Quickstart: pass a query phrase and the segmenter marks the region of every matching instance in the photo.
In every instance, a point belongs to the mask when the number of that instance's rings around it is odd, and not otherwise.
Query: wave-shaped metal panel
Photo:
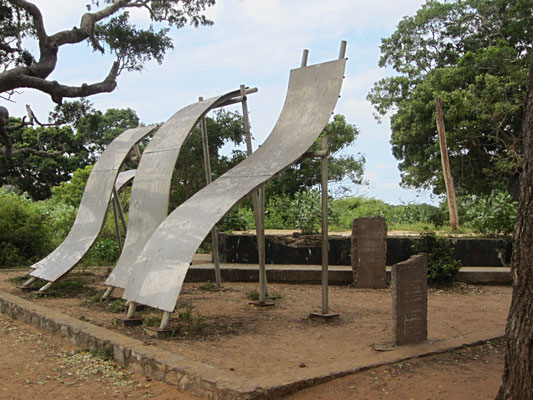
[[[294,163],[309,149],[325,127],[333,111],[340,93],[345,66],[345,58],[334,61],[296,69],[291,71],[287,95],[283,109],[273,130],[261,147],[248,158],[194,195],[170,214],[149,239],[136,260],[124,292],[124,297],[132,301],[170,312],[174,310],[183,282],[193,256],[202,241],[218,221],[236,204],[246,195]]]
[[[120,173],[119,172],[117,179],[115,183],[115,189],[118,191],[124,186],[130,182],[134,177],[136,173],[136,172],[135,168],[131,170],[124,171]]]
[[[111,142],[95,164],[88,179],[75,221],[69,233],[63,243],[44,259],[31,266],[35,270],[30,273],[31,276],[53,282],[66,273],[77,264],[89,249],[96,239],[103,225],[119,169],[134,145],[144,138],[157,128],[157,126],[145,126],[127,130]]]
[[[133,182],[129,210],[128,229],[122,253],[114,269],[107,279],[106,284],[115,287],[124,288],[131,272],[131,268],[146,242],[163,220],[167,217],[171,182],[172,175],[181,146],[202,116],[212,109],[239,95],[238,90],[223,95],[214,97],[192,104],[180,110],[162,125],[144,151]]]

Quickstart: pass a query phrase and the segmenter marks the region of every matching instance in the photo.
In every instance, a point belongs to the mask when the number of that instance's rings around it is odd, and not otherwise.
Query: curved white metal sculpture
[[[224,105],[240,95],[240,91],[233,91],[220,96],[213,97],[190,105],[178,111],[166,122],[159,129],[144,151],[133,182],[129,211],[128,229],[122,253],[114,269],[105,282],[108,286],[124,288],[131,273],[133,273],[131,268],[146,242],[168,214],[168,210],[171,180],[178,155],[182,145],[202,116],[211,110]]]
[[[283,109],[271,134],[259,149],[248,158],[207,186],[198,192],[170,214],[151,236],[132,265],[123,297],[133,302],[143,304],[169,312],[173,311],[192,258],[202,241],[218,221],[236,204],[246,195],[281,172],[299,159],[311,146],[320,134],[330,118],[338,99],[342,83],[346,60],[343,58],[335,61],[299,68],[291,71],[287,95]]]
[[[87,252],[96,239],[102,228],[120,167],[134,145],[154,131],[158,126],[145,126],[127,130],[111,142],[95,164],[88,179],[75,221],[67,237],[59,247],[42,260],[31,266],[34,270],[29,275],[35,278],[39,278],[53,283],[75,266]]]

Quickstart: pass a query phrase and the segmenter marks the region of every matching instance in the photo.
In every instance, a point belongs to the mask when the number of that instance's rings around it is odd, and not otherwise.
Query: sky
[[[397,160],[391,155],[389,118],[376,122],[373,108],[366,98],[374,82],[395,72],[378,66],[381,39],[390,36],[403,16],[414,14],[424,0],[386,0],[219,0],[205,13],[215,24],[209,27],[189,27],[171,31],[175,49],[167,54],[162,64],[148,62],[142,72],[124,72],[119,76],[117,89],[113,92],[89,97],[97,109],[118,108],[133,108],[144,124],[164,122],[179,109],[198,100],[199,96],[207,98],[238,89],[241,84],[259,88],[258,92],[247,97],[255,148],[264,141],[274,126],[284,101],[290,69],[299,67],[304,48],[309,50],[308,65],[337,59],[341,40],[347,40],[347,66],[342,91],[335,112],[344,115],[349,123],[356,125],[360,132],[358,140],[347,152],[364,154],[366,160],[364,177],[368,184],[351,188],[351,194],[377,198],[393,204],[428,202],[434,204],[440,201],[428,192],[401,188]],[[86,43],[61,47],[57,68],[49,78],[65,84],[76,85],[101,81],[107,74],[114,58],[93,53]],[[78,25],[87,1],[34,0],[41,8],[48,34]],[[25,104],[30,104],[40,120],[45,120],[54,106],[48,95],[36,91],[26,90],[12,99],[17,103],[0,102],[14,116],[25,115]],[[144,11],[135,11],[131,18],[145,27],[149,21]],[[336,194],[336,186],[332,185],[330,194]],[[237,105],[229,109],[242,111]]]

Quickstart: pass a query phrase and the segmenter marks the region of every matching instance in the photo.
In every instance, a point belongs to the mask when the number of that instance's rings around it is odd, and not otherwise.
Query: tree
[[[84,13],[78,26],[51,34],[47,32],[43,20],[43,14],[39,7],[26,0],[0,0],[0,63],[2,67],[0,74],[0,97],[8,99],[19,89],[30,88],[49,94],[55,103],[61,104],[64,98],[72,98],[85,97],[100,93],[111,92],[117,87],[117,78],[122,71],[139,71],[147,61],[153,59],[161,63],[166,52],[174,47],[169,36],[170,27],[180,28],[189,23],[195,26],[213,24],[202,13],[208,7],[214,4],[216,0],[92,0],[86,5],[88,12]],[[78,86],[71,86],[47,79],[57,66],[59,50],[62,46],[87,42],[95,52],[114,54],[115,59],[107,75],[102,81],[88,84],[84,83]],[[13,147],[10,135],[14,128],[8,125],[9,111],[4,107],[0,107],[0,141],[4,147],[0,149],[0,154],[9,157],[13,154]],[[130,22],[130,10],[146,11],[152,22],[165,26],[157,30],[151,25],[146,29],[139,28]],[[39,54],[35,55],[23,45],[32,38],[37,41]],[[18,153],[35,151],[18,148]]]
[[[244,152],[235,149],[228,155],[221,155],[220,151],[223,145],[229,142],[238,145],[244,142],[244,132],[242,116],[236,112],[229,112],[221,109],[216,111],[214,118],[207,117],[206,120],[211,168],[214,180],[246,157]],[[206,185],[205,178],[202,138],[200,129],[198,125],[189,136],[181,148],[174,173],[171,196],[171,206],[173,209]]]
[[[400,162],[402,185],[417,188],[432,188],[436,194],[444,193],[444,181],[442,176],[435,118],[435,97],[442,97],[452,173],[459,194],[488,194],[496,187],[513,189],[521,170],[523,141],[522,132],[523,111],[522,107],[533,29],[532,0],[462,0],[458,1],[427,1],[413,17],[404,17],[391,37],[382,40],[380,66],[392,66],[398,74],[376,82],[368,97],[381,118],[390,113],[392,134],[391,142],[393,154]]]
[[[506,351],[503,383],[497,396],[497,400],[510,399],[520,399],[527,400],[533,397],[533,104],[533,60],[529,69],[529,75],[527,83],[527,95],[525,103],[525,111],[523,131],[524,135],[524,164],[521,179],[520,198],[517,221],[514,232],[514,238],[512,261],[513,287],[512,301],[506,327]]]
[[[58,108],[51,114],[52,126],[44,127],[28,127],[20,124],[20,120],[12,119],[12,126],[18,126],[18,129],[13,130],[10,137],[13,141],[13,155],[9,157],[0,157],[0,184],[10,184],[27,193],[35,200],[47,199],[51,194],[51,188],[70,179],[74,171],[94,163],[100,154],[111,141],[125,130],[139,125],[139,119],[134,111],[130,109],[109,109],[104,113],[93,109],[91,104],[85,101],[80,102],[65,102],[64,107]],[[17,149],[28,149],[30,152],[18,152]]]
[[[365,159],[361,154],[354,155],[337,155],[343,150],[354,144],[360,132],[355,125],[348,123],[343,115],[337,114],[326,126],[323,133],[328,136],[328,147],[331,155],[328,161],[328,178],[330,182],[338,183],[347,183],[357,185],[362,184]],[[311,158],[301,160],[293,165],[286,171],[268,184],[266,190],[268,195],[279,195],[284,194],[292,196],[303,190],[309,189],[321,182],[321,175],[320,158]],[[320,137],[313,145],[310,151],[318,151],[320,147]],[[341,190],[346,190],[346,186],[342,184]]]

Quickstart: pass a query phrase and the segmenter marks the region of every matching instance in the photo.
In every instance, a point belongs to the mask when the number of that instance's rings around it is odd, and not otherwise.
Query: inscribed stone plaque
[[[393,334],[395,345],[417,343],[427,339],[427,254],[421,253],[413,256],[406,261],[395,264],[391,267],[391,276],[393,307]]]
[[[355,286],[358,288],[386,288],[386,262],[387,240],[387,226],[383,217],[366,217],[353,220],[351,256],[353,273]]]

